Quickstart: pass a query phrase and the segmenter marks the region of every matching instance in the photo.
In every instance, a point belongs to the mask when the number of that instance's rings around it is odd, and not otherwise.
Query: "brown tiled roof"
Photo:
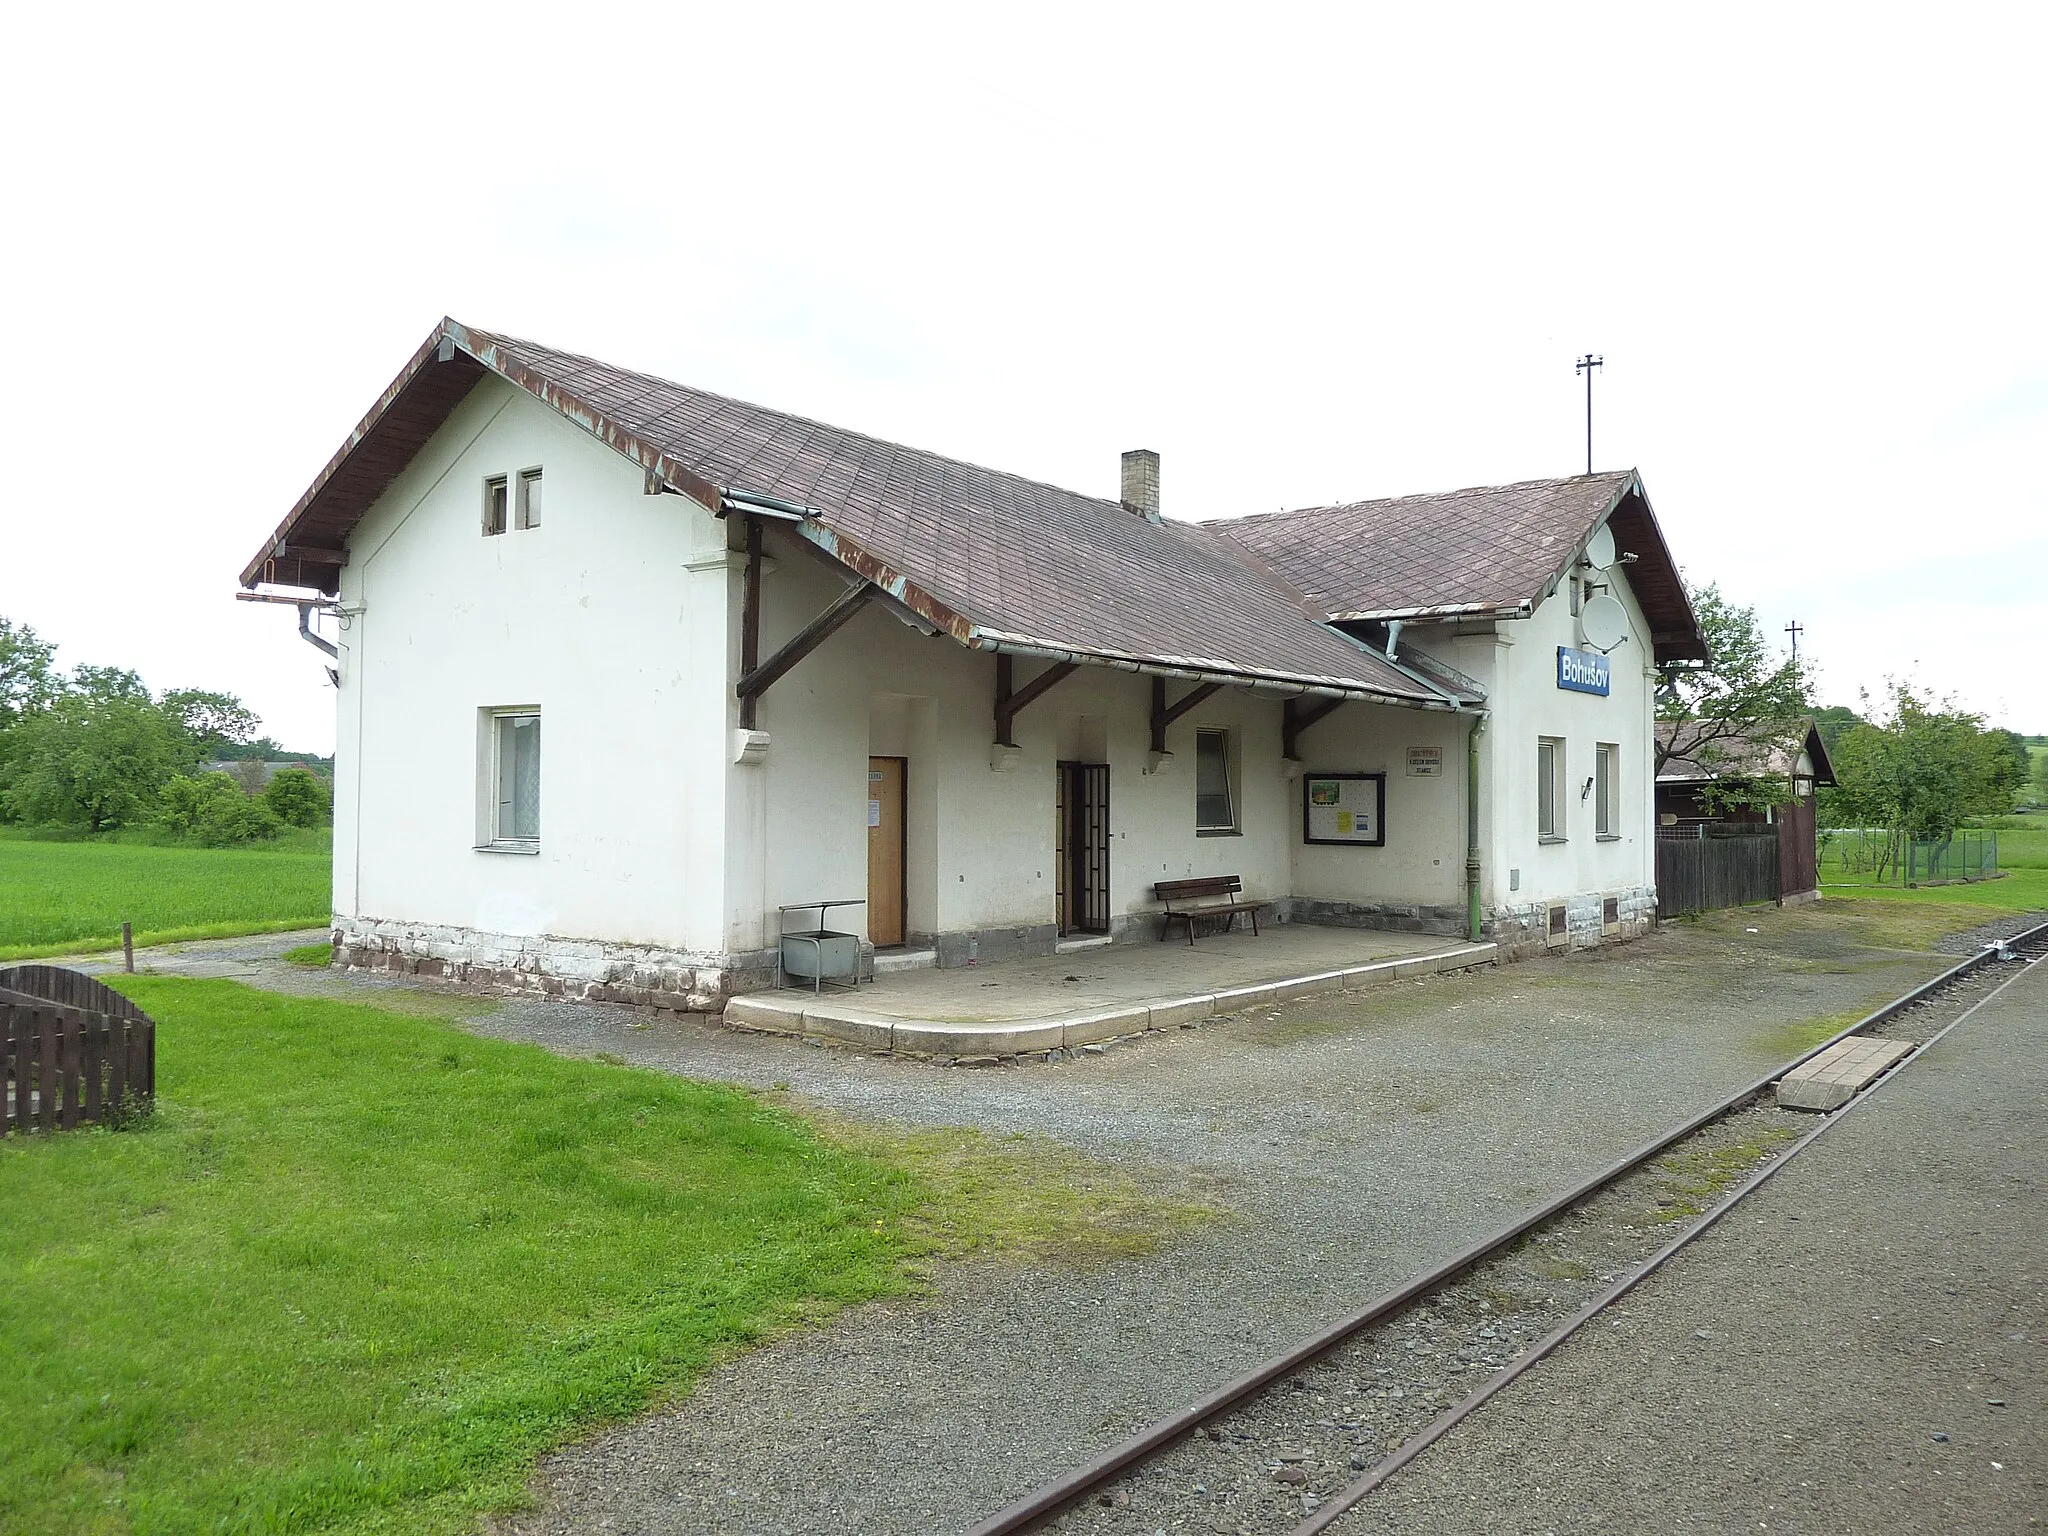
[[[1812,719],[1753,723],[1743,726],[1740,734],[1719,735],[1719,721],[1704,726],[1700,722],[1659,720],[1655,726],[1658,745],[1668,755],[1656,776],[1659,784],[1693,784],[1728,779],[1792,775],[1800,750],[1809,754],[1817,784],[1833,785],[1836,781],[1825,745]]]
[[[1248,559],[1235,543],[1193,523],[1152,524],[1113,500],[1084,495],[448,321],[442,324],[242,576],[245,586],[299,572],[331,591],[336,566],[293,564],[289,551],[335,549],[428,433],[487,369],[534,394],[664,480],[715,507],[724,493],[765,496],[813,510],[799,531],[850,566],[873,576],[972,646],[1020,644],[1139,664],[1319,684],[1442,705],[1445,696],[1324,624],[1283,581]],[[466,375],[458,391],[444,375]]]
[[[1652,625],[1659,659],[1705,658],[1698,627],[1635,471],[1622,471],[1301,509],[1205,523],[1260,558],[1334,621],[1516,611],[1542,600],[1601,522],[1610,522],[1620,549],[1638,557],[1625,574]]]

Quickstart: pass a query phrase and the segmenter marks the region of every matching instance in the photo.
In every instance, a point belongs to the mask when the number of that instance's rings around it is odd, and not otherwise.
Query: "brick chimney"
[[[1121,500],[1125,507],[1140,514],[1149,522],[1156,524],[1161,522],[1160,479],[1160,455],[1154,450],[1140,449],[1123,452],[1121,462]]]

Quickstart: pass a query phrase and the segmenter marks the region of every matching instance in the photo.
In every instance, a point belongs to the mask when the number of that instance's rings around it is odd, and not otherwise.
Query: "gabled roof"
[[[1619,551],[1636,556],[1625,575],[1650,624],[1656,660],[1706,660],[1705,643],[1636,471],[1621,471],[1318,507],[1205,523],[1266,563],[1336,623],[1516,615],[1528,612],[1557,586],[1599,526],[1610,524]]]
[[[1837,783],[1826,747],[1813,719],[1746,723],[1736,735],[1718,735],[1722,722],[1706,722],[1657,720],[1655,727],[1659,748],[1668,755],[1655,780],[1661,785],[1703,784],[1723,779],[1791,776],[1801,749],[1812,763],[1815,783],[1832,786]]]
[[[1192,523],[1151,523],[1116,501],[1081,494],[443,320],[241,575],[244,586],[291,581],[333,593],[349,535],[362,516],[472,387],[489,372],[524,390],[645,469],[655,488],[671,487],[718,511],[732,498],[770,498],[802,510],[795,531],[968,646],[1318,688],[1430,707],[1451,707],[1455,694],[1389,662],[1320,620],[1285,581],[1246,557],[1236,544]]]

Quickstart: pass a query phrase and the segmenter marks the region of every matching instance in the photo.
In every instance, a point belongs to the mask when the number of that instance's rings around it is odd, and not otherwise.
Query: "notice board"
[[[1350,846],[1384,846],[1385,773],[1305,773],[1304,778],[1304,843]]]

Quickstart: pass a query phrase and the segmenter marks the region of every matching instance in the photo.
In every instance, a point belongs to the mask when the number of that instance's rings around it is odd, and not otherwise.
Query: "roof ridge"
[[[857,429],[668,378],[640,369],[624,367],[584,354],[570,352],[530,339],[464,325],[464,331],[516,348],[524,348],[655,383],[667,389],[679,389],[751,411],[883,448],[913,454],[1018,484],[1054,492],[1122,511],[1121,499],[1096,495]],[[1205,526],[1199,522],[1178,517],[1172,521],[1187,528]]]
[[[1320,512],[1350,511],[1362,508],[1407,502],[1440,501],[1543,487],[1565,486],[1577,482],[1592,483],[1636,475],[1637,470],[1632,468],[1598,472],[1592,474],[1537,478],[1491,485],[1476,485],[1438,492],[1417,492],[1311,505],[1263,513],[1253,513],[1202,520],[1199,526],[1221,530],[1237,524],[1272,521]]]

